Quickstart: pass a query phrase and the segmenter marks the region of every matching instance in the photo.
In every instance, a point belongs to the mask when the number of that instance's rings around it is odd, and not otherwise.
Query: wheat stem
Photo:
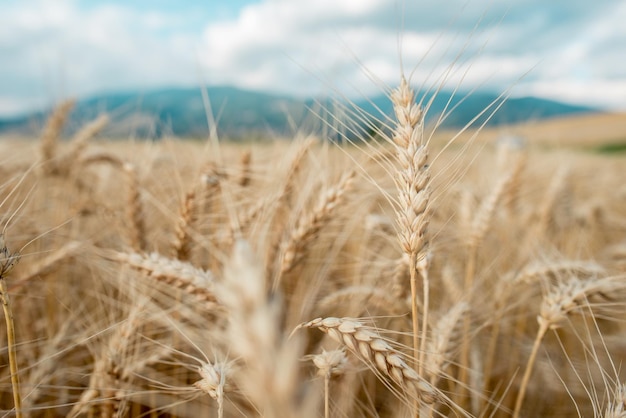
[[[549,327],[547,322],[543,322],[537,333],[525,371],[522,379],[521,384],[516,400],[514,411],[513,418],[519,418],[520,413],[529,381],[540,345]]]
[[[2,258],[0,261],[0,295],[7,328],[7,340],[9,360],[15,412],[17,418],[23,417],[22,412],[20,390],[20,384],[18,370],[15,331],[13,314],[5,278],[19,259],[19,255],[10,253],[5,244],[3,235],[0,233],[0,255]]]

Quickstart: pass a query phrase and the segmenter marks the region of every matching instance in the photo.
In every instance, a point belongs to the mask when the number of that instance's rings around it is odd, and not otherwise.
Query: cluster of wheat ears
[[[479,140],[440,140],[424,126],[424,108],[405,79],[390,93],[396,120],[383,120],[377,136],[343,147],[309,137],[261,144],[209,144],[171,140],[148,142],[90,140],[109,122],[103,116],[88,124],[67,142],[58,140],[72,103],[64,103],[50,116],[40,140],[0,143],[1,286],[6,328],[0,337],[0,407],[3,416],[58,417],[418,417],[585,416],[626,417],[626,392],[621,362],[626,354],[626,194],[623,159],[532,147],[484,145]]]

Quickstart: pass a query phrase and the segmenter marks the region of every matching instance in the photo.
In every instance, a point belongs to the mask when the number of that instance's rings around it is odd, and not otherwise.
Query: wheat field
[[[385,121],[391,131],[342,146],[308,135],[256,144],[218,143],[167,139],[157,142],[112,141],[97,135],[108,119],[99,117],[67,141],[59,137],[72,102],[59,105],[37,140],[0,141],[0,213],[2,217],[2,295],[6,324],[0,335],[0,405],[3,416],[54,417],[448,417],[626,417],[626,388],[622,362],[626,355],[626,156],[596,154],[587,149],[548,147],[534,142],[492,141],[466,135],[449,144],[452,135],[423,127],[423,114],[405,82],[389,94],[396,108],[396,121]]]

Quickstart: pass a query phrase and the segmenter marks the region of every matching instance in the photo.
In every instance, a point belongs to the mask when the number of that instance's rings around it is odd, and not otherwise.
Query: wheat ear
[[[395,181],[398,193],[398,202],[396,213],[399,230],[398,236],[402,249],[410,258],[409,268],[410,274],[414,358],[422,360],[426,341],[426,331],[428,319],[429,297],[429,281],[428,276],[429,258],[426,232],[430,216],[429,210],[430,194],[430,170],[428,164],[428,152],[423,132],[423,111],[415,101],[415,96],[406,79],[402,77],[400,86],[391,92],[391,97],[397,122],[393,134],[393,140],[396,146],[397,160],[399,166],[395,176]],[[421,348],[419,341],[419,325],[417,295],[417,274],[421,275],[423,287],[423,331]],[[423,362],[418,360],[418,372],[421,371]]]
[[[514,410],[513,418],[519,418],[526,391],[540,345],[548,330],[560,328],[562,322],[567,319],[568,315],[586,308],[591,309],[590,299],[597,295],[602,298],[625,288],[626,275],[621,275],[595,279],[581,279],[577,277],[572,277],[555,285],[544,295],[537,319],[539,326],[520,386],[517,396]]]
[[[549,185],[542,203],[538,208],[538,219],[536,227],[536,231],[540,232],[544,232],[548,230],[553,219],[554,212],[554,208],[558,201],[565,191],[569,175],[569,171],[568,167],[561,167],[553,177]]]
[[[210,272],[199,269],[188,263],[175,259],[171,259],[158,254],[159,253],[152,253],[148,255],[139,253],[110,252],[104,254],[104,257],[123,263],[137,270],[144,272],[148,277],[173,287],[181,290],[190,295],[199,302],[205,305],[207,310],[212,311],[219,306],[213,289],[214,285],[214,277]]]
[[[465,272],[464,286],[464,290],[467,294],[471,294],[474,284],[475,279],[478,254],[478,250],[486,235],[492,223],[492,220],[499,203],[514,179],[515,174],[515,170],[510,170],[507,174],[501,177],[489,195],[483,200],[474,217],[467,239],[467,260]],[[464,323],[464,330],[463,334],[467,337],[462,342],[461,350],[459,374],[458,379],[462,386],[465,388],[468,380],[468,371],[470,367],[470,343],[468,337],[470,335],[471,315],[471,311],[465,316]],[[458,394],[459,399],[463,398],[466,390],[462,389],[461,393]]]
[[[57,154],[58,140],[67,118],[75,104],[74,100],[68,100],[63,102],[55,108],[49,117],[41,137],[40,146],[40,152],[43,165],[44,173],[49,174],[55,174],[58,167],[53,161]]]
[[[258,218],[260,214],[270,206],[272,202],[277,201],[273,195],[267,198],[260,199],[254,204],[243,212],[237,215],[237,221],[236,225],[231,223],[227,229],[223,231],[220,237],[220,242],[224,247],[229,248],[233,245],[236,239],[242,237],[254,221]]]
[[[434,403],[439,397],[438,392],[412,368],[405,362],[401,353],[394,349],[372,328],[367,326],[356,319],[346,318],[326,317],[328,318],[317,318],[313,320],[299,325],[296,329],[305,328],[316,328],[327,334],[333,339],[346,347],[362,361],[369,366],[374,368],[393,380],[396,384],[405,389],[413,389],[418,397],[425,403]]]
[[[297,188],[296,182],[304,164],[304,160],[315,141],[313,137],[307,137],[306,139],[300,140],[294,155],[293,155],[288,169],[282,176],[285,180],[278,192],[273,217],[267,221],[272,225],[275,232],[272,234],[271,243],[268,247],[266,255],[266,263],[268,270],[268,276],[272,277],[277,268],[275,260],[279,258],[286,226],[282,220],[277,222],[281,217],[286,215],[289,208],[292,203],[294,193]]]
[[[426,361],[426,369],[430,376],[430,381],[431,385],[435,386],[448,365],[452,362],[452,356],[454,353],[454,348],[459,346],[462,336],[462,319],[469,310],[468,302],[460,301],[447,311],[439,320],[433,328],[431,332],[427,350]]]
[[[136,168],[131,163],[125,163],[123,168],[127,175],[128,181],[128,201],[127,205],[128,237],[130,247],[136,252],[140,252],[146,250],[146,231],[142,207],[139,181]]]
[[[348,361],[344,349],[327,351],[322,350],[322,353],[312,356],[312,361],[318,369],[318,374],[324,377],[324,418],[330,418],[330,382],[332,378],[343,375],[347,366]]]
[[[289,340],[280,327],[281,316],[283,308],[280,296],[276,293],[268,294],[264,268],[259,262],[251,247],[246,241],[239,239],[234,244],[232,257],[224,268],[224,280],[216,283],[216,292],[220,300],[229,310],[227,330],[228,341],[237,341],[234,345],[229,344],[228,349],[239,362],[245,364],[244,370],[239,369],[233,372],[233,382],[259,410],[262,416],[301,416],[299,402],[297,377],[301,355],[301,346],[297,340]]]
[[[279,274],[274,283],[274,289],[276,289],[282,277],[293,269],[304,257],[307,245],[313,240],[319,231],[331,218],[336,208],[342,201],[345,194],[350,187],[355,175],[355,171],[350,171],[342,177],[335,187],[330,188],[320,199],[318,203],[311,212],[303,215],[298,221],[294,229],[285,242],[282,253],[280,269]]]
[[[61,156],[58,166],[59,171],[64,174],[69,173],[72,169],[77,167],[76,163],[87,147],[90,140],[94,137],[109,123],[109,115],[103,114],[87,124],[78,131],[72,139],[69,145],[69,149],[65,154]]]
[[[212,237],[216,232],[212,229],[216,222],[208,221],[210,217],[219,212],[221,201],[221,195],[222,185],[225,175],[214,162],[208,162],[202,170],[200,177],[199,194],[197,205],[198,219],[201,215],[203,221],[198,224],[198,229],[200,234],[205,237]],[[221,262],[212,250],[206,250],[204,253],[204,259],[201,264],[202,267],[211,269],[215,272],[221,266]]]
[[[230,371],[229,363],[223,362],[218,362],[212,363],[202,362],[197,371],[201,378],[201,380],[195,382],[194,386],[203,392],[207,393],[210,397],[216,401],[218,406],[218,418],[223,418],[224,400],[224,395],[226,391],[230,390],[230,386],[227,382],[226,379]]]
[[[181,206],[178,221],[176,227],[176,238],[173,249],[175,258],[184,261],[189,261],[191,254],[191,238],[189,229],[193,226],[195,219],[196,194],[195,190],[189,190],[186,195],[183,203]]]
[[[68,415],[70,417],[76,417],[88,410],[91,415],[98,408],[100,418],[120,418],[126,416],[126,406],[124,402],[127,395],[125,387],[129,387],[137,373],[147,366],[156,362],[169,352],[168,348],[162,348],[148,354],[137,349],[134,345],[139,343],[147,321],[145,309],[147,299],[139,299],[125,319],[109,337],[106,344],[102,345],[100,351],[94,361],[94,369],[90,377],[89,385],[83,392],[79,400]]]
[[[248,151],[243,152],[240,158],[240,164],[241,166],[240,171],[240,175],[238,179],[238,184],[242,187],[246,187],[250,185],[251,181],[251,170],[252,154],[250,150],[246,150]]]

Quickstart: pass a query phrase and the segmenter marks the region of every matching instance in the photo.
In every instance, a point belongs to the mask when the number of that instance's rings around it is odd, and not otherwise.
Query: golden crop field
[[[54,417],[402,417],[625,417],[626,411],[625,361],[626,349],[626,153],[598,151],[600,146],[626,140],[625,115],[583,117],[463,135],[446,147],[454,133],[425,130],[408,86],[402,85],[392,95],[398,114],[392,137],[339,146],[311,136],[245,144],[168,140],[155,142],[113,141],[97,135],[107,118],[99,118],[65,142],[58,137],[71,105],[60,105],[37,140],[3,139],[0,143],[1,281],[5,326],[0,333],[0,402],[3,416]],[[524,136],[525,142],[495,139],[506,132]]]

